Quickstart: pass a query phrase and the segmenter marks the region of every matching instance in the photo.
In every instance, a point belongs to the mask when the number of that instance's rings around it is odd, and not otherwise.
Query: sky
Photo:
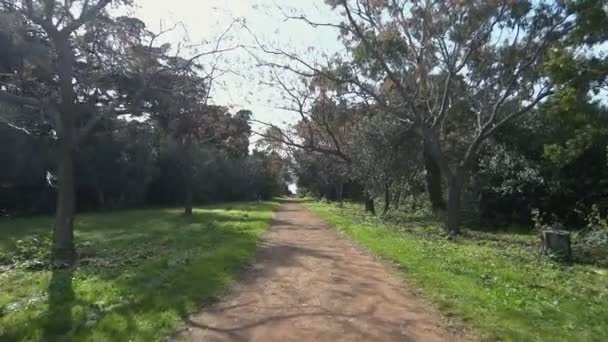
[[[310,51],[308,47],[314,47],[316,52],[331,54],[339,50],[342,45],[337,41],[337,31],[329,28],[313,28],[299,20],[285,20],[284,13],[295,14],[305,14],[309,17],[322,22],[338,22],[338,16],[321,0],[302,0],[298,1],[280,0],[174,0],[170,1],[148,0],[136,0],[134,15],[142,20],[156,33],[177,23],[183,24],[184,28],[179,27],[162,37],[175,46],[186,37],[194,44],[204,40],[213,41],[237,18],[244,18],[246,25],[264,45],[279,46],[290,51],[299,52]],[[223,76],[213,88],[212,100],[215,104],[231,106],[232,110],[247,109],[252,111],[255,119],[279,125],[293,122],[298,118],[292,113],[277,109],[283,104],[278,91],[269,86],[259,84],[265,77],[248,52],[242,49],[238,49],[225,54],[221,63],[224,68],[236,72]],[[234,46],[238,44],[255,45],[252,34],[236,25],[230,32],[229,39],[224,42],[224,47]],[[254,130],[260,130],[259,124]]]

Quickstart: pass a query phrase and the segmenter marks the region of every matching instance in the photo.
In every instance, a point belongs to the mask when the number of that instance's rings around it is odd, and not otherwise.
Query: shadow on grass
[[[268,219],[259,218],[239,219],[212,212],[195,213],[190,219],[180,216],[164,219],[175,234],[169,238],[161,231],[153,232],[145,240],[160,241],[160,245],[149,254],[149,250],[140,258],[146,260],[129,268],[124,269],[119,273],[113,272],[103,273],[99,276],[119,288],[126,304],[115,311],[109,312],[107,322],[101,321],[95,328],[97,336],[107,339],[128,338],[136,336],[154,340],[158,331],[170,332],[171,323],[177,319],[185,317],[202,305],[207,305],[216,301],[230,284],[238,272],[244,268],[255,254],[259,235],[249,225],[265,225]],[[108,324],[111,320],[129,321],[134,319],[139,323],[135,327],[125,326],[123,330],[117,329],[116,324]],[[164,313],[162,318],[153,320],[140,317],[151,317],[160,312]],[[237,222],[246,222],[246,225],[236,225]],[[129,238],[119,243],[129,243]]]
[[[56,270],[52,272],[46,291],[48,308],[41,312],[31,311],[29,321],[10,327],[0,337],[16,341],[35,340],[51,341],[112,340],[156,340],[160,335],[171,333],[181,318],[204,304],[214,302],[231,282],[239,270],[243,269],[255,254],[259,237],[271,219],[270,211],[276,206],[267,203],[234,204],[223,207],[215,206],[196,209],[192,218],[183,217],[180,209],[158,210],[139,210],[109,214],[89,214],[81,216],[77,228],[81,256],[79,267],[74,270]],[[44,273],[19,271],[33,275],[43,284]],[[31,292],[42,290],[32,286]]]
[[[54,269],[47,291],[48,301],[48,308],[46,312],[43,316],[44,321],[43,326],[43,341],[55,341],[71,331],[73,327],[72,314],[72,309],[76,299],[72,285],[73,269],[66,270]]]

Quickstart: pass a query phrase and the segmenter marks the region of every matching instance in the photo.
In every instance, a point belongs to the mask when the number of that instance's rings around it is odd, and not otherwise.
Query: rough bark
[[[450,237],[452,237],[460,234],[460,218],[461,194],[469,164],[466,159],[471,155],[465,156],[464,161],[453,169],[451,169],[443,155],[438,141],[430,130],[423,129],[424,139],[424,143],[425,163],[427,166],[433,164],[431,170],[444,177],[448,187],[447,216],[445,228]],[[435,183],[436,188],[434,193],[437,194],[437,189],[441,189],[441,178],[438,178],[439,183]],[[444,203],[442,194],[440,202],[436,202],[434,206],[440,203]],[[427,176],[430,174],[427,171]],[[439,198],[435,197],[436,201]],[[434,192],[428,191],[432,194]]]
[[[442,185],[442,176],[440,167],[431,155],[426,146],[423,152],[423,154],[426,173],[425,179],[426,183],[426,187],[433,211],[446,211],[446,203],[444,197]]]
[[[75,212],[75,204],[76,200],[74,172],[74,149],[77,138],[77,132],[75,126],[75,95],[72,82],[74,59],[72,48],[69,42],[69,36],[54,33],[51,37],[58,53],[58,77],[61,97],[58,134],[59,142],[59,148],[57,158],[57,176],[58,180],[57,201],[53,246],[53,259],[56,267],[70,267],[75,260],[74,234],[73,227]]]
[[[368,194],[366,194],[365,203],[365,211],[370,213],[373,215],[375,215],[375,206],[373,197]]]
[[[73,227],[75,212],[75,187],[74,176],[73,153],[69,147],[65,146],[60,149],[59,154],[60,154],[57,169],[58,182],[57,193],[57,199],[55,221],[55,226],[53,240],[53,262],[56,268],[66,268],[71,266],[75,260],[75,255]]]
[[[447,211],[447,219],[446,232],[452,237],[460,234],[460,219],[461,197],[462,190],[464,182],[464,178],[462,174],[457,174],[449,180]]]

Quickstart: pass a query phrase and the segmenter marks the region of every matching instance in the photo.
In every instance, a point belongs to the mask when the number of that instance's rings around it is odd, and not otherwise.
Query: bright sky
[[[179,21],[185,25],[192,43],[208,40],[212,41],[232,23],[235,18],[244,18],[247,25],[264,44],[279,46],[290,51],[305,51],[312,46],[317,50],[331,54],[342,46],[337,40],[337,32],[331,29],[313,28],[299,21],[285,21],[282,11],[294,14],[304,13],[311,18],[324,22],[338,20],[335,13],[321,0],[299,0],[295,6],[296,1],[282,0],[176,0],[170,1],[148,0],[136,0],[135,16],[143,20],[153,31],[158,32],[161,26],[166,29]],[[232,106],[234,111],[241,109],[251,109],[257,120],[279,124],[296,120],[294,114],[277,109],[281,101],[276,91],[265,85],[259,84],[263,77],[260,70],[247,52],[243,50],[227,53],[223,65],[240,74],[224,76],[214,89],[213,102],[220,105]],[[232,41],[227,41],[224,46],[239,44],[255,45],[252,36],[243,29],[235,28]],[[176,30],[174,34],[168,35],[167,39],[175,45],[185,35],[183,30]]]

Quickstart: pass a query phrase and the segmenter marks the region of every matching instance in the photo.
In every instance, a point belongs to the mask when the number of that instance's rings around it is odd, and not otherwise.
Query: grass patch
[[[563,265],[536,257],[537,239],[534,235],[501,233],[495,234],[466,232],[465,238],[454,242],[439,237],[440,225],[434,218],[411,215],[402,217],[399,223],[387,223],[361,214],[362,210],[359,206],[350,204],[341,209],[332,204],[307,201],[305,206],[374,253],[397,264],[411,284],[417,287],[447,315],[453,315],[470,325],[481,340],[522,341],[608,341],[608,269],[591,265]]]
[[[183,316],[194,311],[202,305],[215,301],[231,283],[238,272],[255,254],[259,237],[267,228],[278,202],[260,202],[196,208],[191,219],[183,218],[180,209],[154,209],[78,215],[76,232],[81,259],[77,268],[72,271],[51,271],[44,268],[49,249],[52,220],[48,218],[14,219],[0,220],[0,264],[4,265],[0,273],[0,341],[150,341],[159,339],[171,333],[179,324]]]

